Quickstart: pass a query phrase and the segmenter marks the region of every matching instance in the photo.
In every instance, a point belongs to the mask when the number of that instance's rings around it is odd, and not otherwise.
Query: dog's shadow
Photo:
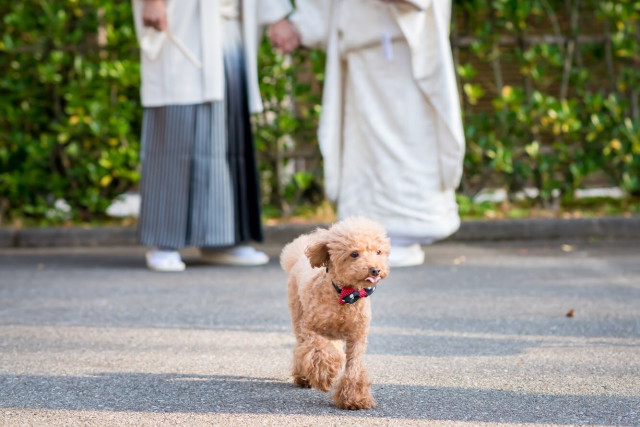
[[[372,391],[379,405],[367,411],[343,411],[332,406],[328,395],[315,390],[297,388],[282,379],[178,374],[124,373],[101,373],[82,376],[0,375],[0,408],[132,412],[167,413],[215,413],[379,417],[393,419],[440,420],[513,423],[530,422],[554,423],[568,417],[578,424],[599,424],[634,425],[633,410],[639,403],[638,398],[618,396],[560,395],[519,392],[506,390],[374,384]]]

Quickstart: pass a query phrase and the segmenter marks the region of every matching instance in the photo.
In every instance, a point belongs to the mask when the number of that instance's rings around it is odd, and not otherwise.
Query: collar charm
[[[339,295],[339,305],[352,304],[361,298],[369,297],[375,290],[377,286],[374,286],[362,289],[357,289],[349,287],[345,287],[341,289],[336,285],[332,282],[333,287]]]

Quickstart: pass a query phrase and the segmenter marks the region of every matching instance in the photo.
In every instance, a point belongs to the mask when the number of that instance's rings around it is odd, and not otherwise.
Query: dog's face
[[[337,285],[353,287],[359,289],[373,286],[388,275],[388,258],[390,246],[389,240],[384,229],[380,224],[365,218],[348,218],[335,224],[328,230],[317,230],[314,234],[314,242],[305,250],[312,266],[326,268],[333,277]]]

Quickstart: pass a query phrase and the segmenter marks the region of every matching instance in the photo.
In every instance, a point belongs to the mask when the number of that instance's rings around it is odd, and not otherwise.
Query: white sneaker
[[[201,259],[205,262],[215,264],[250,266],[263,265],[269,263],[269,257],[263,252],[257,250],[250,246],[238,246],[226,249],[203,248],[200,250],[201,254]]]
[[[179,251],[159,250],[154,250],[146,253],[146,262],[149,269],[162,272],[179,272],[185,270],[185,265],[180,256]]]
[[[420,265],[424,263],[425,253],[418,243],[408,246],[392,246],[390,251],[388,260],[391,267],[403,267]]]

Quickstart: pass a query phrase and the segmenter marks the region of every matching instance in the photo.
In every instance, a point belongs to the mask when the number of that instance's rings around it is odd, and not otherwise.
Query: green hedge
[[[638,98],[640,83],[640,5],[635,1],[469,0],[455,2],[452,38],[462,96],[467,147],[464,180],[460,191],[471,196],[485,186],[504,186],[513,194],[527,185],[539,189],[539,204],[547,205],[572,200],[575,189],[593,182],[616,184],[632,194],[640,193],[640,124]],[[0,225],[25,220],[40,223],[100,220],[113,197],[135,187],[139,178],[138,158],[141,109],[139,102],[139,66],[130,3],[101,0],[30,0],[1,3],[0,15]],[[260,157],[266,212],[272,215],[293,213],[301,206],[318,204],[322,199],[321,161],[314,132],[318,118],[324,57],[318,52],[303,51],[287,58],[275,55],[265,42],[260,53],[263,97],[268,111],[255,117],[256,141]],[[70,212],[54,207],[56,200],[64,199],[71,208]]]
[[[640,112],[639,108],[640,70],[640,3],[631,0],[609,1],[551,1],[472,0],[456,2],[456,26],[454,30],[454,45],[460,45],[464,35],[472,37],[464,48],[457,47],[459,76],[464,95],[464,117],[467,145],[463,190],[471,194],[489,184],[505,186],[513,194],[527,185],[539,189],[539,201],[545,205],[573,199],[575,190],[592,182],[619,186],[631,194],[640,193]],[[483,67],[484,73],[476,72]]]
[[[103,213],[113,198],[132,187],[139,180],[138,165],[140,107],[138,102],[139,68],[135,47],[130,3],[103,1],[49,1],[29,0],[18,2],[3,2],[0,11],[2,18],[2,37],[0,41],[0,202],[0,219],[7,220],[24,217],[46,222],[54,222],[69,216],[62,210],[53,209],[55,200],[64,199],[72,207],[71,216],[76,219],[88,221]]]

